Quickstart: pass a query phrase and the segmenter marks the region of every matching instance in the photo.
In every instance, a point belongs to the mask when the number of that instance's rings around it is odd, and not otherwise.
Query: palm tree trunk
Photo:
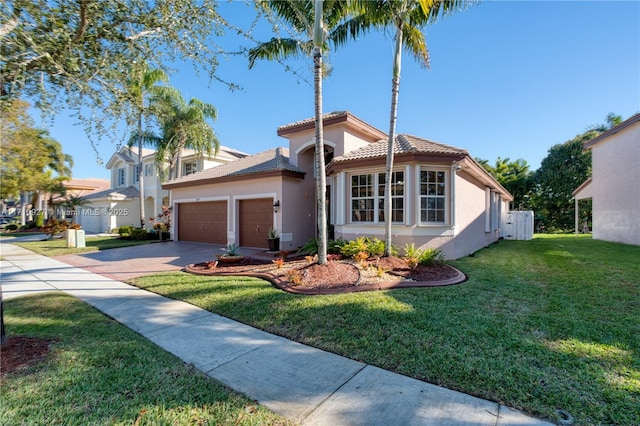
[[[386,165],[385,196],[384,208],[385,230],[385,256],[391,256],[392,234],[392,201],[391,186],[394,156],[394,149],[393,151],[396,130],[397,116],[397,108],[399,92],[401,69],[401,61],[403,37],[402,25],[398,25],[396,36],[396,43],[394,57],[391,106],[390,119],[390,126],[388,144],[388,151]]]
[[[142,153],[142,115],[141,112],[138,116],[138,173],[139,195],[140,217],[140,225],[144,230],[145,224],[145,217],[144,194],[144,177],[142,159],[143,158]]]
[[[324,40],[322,10],[323,4],[322,0],[315,0],[314,50],[314,87],[315,109],[315,163],[316,175],[318,244],[318,263],[322,265],[327,264],[327,235],[326,192],[326,181],[324,151],[323,133],[322,110],[322,47]]]

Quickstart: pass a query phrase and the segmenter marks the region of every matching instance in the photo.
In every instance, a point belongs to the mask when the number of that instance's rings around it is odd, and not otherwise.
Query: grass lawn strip
[[[248,425],[290,425],[287,420],[269,411],[209,378],[129,329],[108,318],[79,300],[61,293],[47,293],[42,295],[21,297],[4,302],[8,337],[22,335],[54,340],[46,360],[34,366],[8,374],[1,379],[0,405],[2,409],[2,424],[129,425],[185,424]]]
[[[136,286],[199,306],[208,310],[293,340],[393,371],[505,404],[557,422],[561,420],[558,410],[573,417],[575,424],[586,425],[612,424],[623,425],[640,425],[640,247],[597,241],[582,236],[537,236],[533,241],[501,241],[469,257],[451,263],[470,277],[466,283],[450,287],[396,290],[324,296],[303,296],[284,293],[263,280],[243,277],[205,277],[179,273],[160,274],[131,280]]]
[[[66,239],[59,239],[44,241],[12,242],[14,244],[42,255],[50,257],[62,255],[83,253],[109,249],[153,243],[158,242],[155,240],[127,240],[116,237],[104,236],[99,237],[90,237],[86,238],[86,247],[82,248],[76,248],[74,247],[68,248]]]

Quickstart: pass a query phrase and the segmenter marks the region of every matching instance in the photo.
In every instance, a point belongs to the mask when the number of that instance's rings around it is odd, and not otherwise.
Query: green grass
[[[61,239],[42,241],[14,242],[13,244],[17,245],[42,255],[51,257],[60,255],[84,253],[96,251],[144,244],[155,243],[157,240],[127,240],[114,237],[105,236],[103,237],[90,237],[86,238],[86,247],[82,248],[76,248],[74,247],[68,248],[66,239]]]
[[[1,379],[0,405],[2,409],[1,425],[48,425],[53,424],[76,425],[184,425],[189,424],[244,425],[290,424],[285,420],[200,373],[131,330],[110,319],[77,299],[60,293],[49,293],[4,301],[8,337],[22,335],[54,340],[47,360],[29,368],[10,373]]]
[[[538,236],[531,241],[501,241],[469,257],[451,263],[468,275],[469,280],[461,285],[435,288],[420,288],[323,296],[303,296],[283,293],[261,279],[195,276],[183,273],[160,274],[132,280],[133,285],[175,298],[288,338],[390,370],[508,405],[559,422],[558,410],[567,411],[579,425],[601,424],[640,425],[640,247],[597,241],[584,237],[562,235]]]

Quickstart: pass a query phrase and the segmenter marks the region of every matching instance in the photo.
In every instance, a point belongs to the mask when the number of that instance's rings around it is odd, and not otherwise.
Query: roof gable
[[[347,111],[337,111],[323,114],[323,126],[327,127],[338,124],[344,123],[349,128],[356,129],[377,139],[385,138],[387,134]],[[306,119],[283,125],[277,128],[277,132],[278,136],[284,136],[304,131],[310,130],[315,128],[315,117],[311,117]]]
[[[238,159],[234,161],[215,167],[184,176],[163,184],[163,188],[168,189],[175,187],[186,186],[194,184],[211,183],[217,180],[233,177],[256,175],[272,172],[290,172],[304,175],[305,171],[289,163],[289,149],[282,147],[278,147],[253,155]]]

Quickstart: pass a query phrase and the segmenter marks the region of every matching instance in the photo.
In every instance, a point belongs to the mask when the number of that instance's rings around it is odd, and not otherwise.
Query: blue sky
[[[411,134],[468,150],[471,155],[494,162],[498,157],[527,160],[532,171],[537,169],[551,146],[569,140],[592,125],[603,123],[607,114],[613,112],[627,118],[640,111],[640,1],[566,1],[542,2],[501,1],[480,3],[426,28],[427,41],[431,57],[431,70],[421,68],[413,58],[404,55],[398,110],[398,132]],[[232,92],[219,83],[210,83],[205,76],[198,77],[190,64],[180,64],[169,82],[187,98],[196,97],[217,107],[218,119],[213,125],[221,144],[253,154],[278,146],[286,146],[287,141],[276,135],[277,126],[313,116],[313,87],[276,63],[260,62],[250,71],[245,58],[231,57],[220,62],[219,75],[242,86],[243,90]],[[324,81],[324,111],[348,110],[383,131],[388,132],[393,43],[391,34],[373,33],[329,55],[334,72]],[[50,132],[75,159],[74,177],[108,177],[108,171],[97,163],[96,155],[82,129],[63,112],[56,117]],[[221,4],[220,12],[232,22],[241,22],[251,11],[244,2]],[[116,147],[116,140],[102,139],[97,146],[105,164]],[[292,67],[312,81],[311,60],[291,62]],[[265,25],[258,37],[265,40],[272,36]],[[229,39],[229,47],[237,41]]]

